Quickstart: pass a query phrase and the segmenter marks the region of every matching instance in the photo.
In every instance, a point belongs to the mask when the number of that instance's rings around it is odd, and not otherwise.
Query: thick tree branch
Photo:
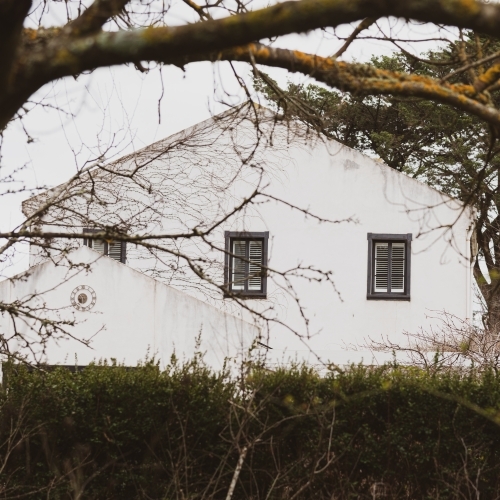
[[[293,72],[300,72],[308,75],[334,88],[360,95],[383,95],[391,94],[410,97],[419,97],[429,99],[447,104],[471,113],[490,123],[495,127],[500,128],[500,112],[488,105],[487,99],[475,94],[475,88],[471,85],[458,85],[440,84],[434,79],[418,75],[408,75],[390,71],[377,69],[371,66],[337,61],[331,58],[325,58],[296,51],[271,48],[256,44],[223,52],[219,55],[219,59],[225,59],[249,61],[253,58],[256,63],[276,67],[281,67]]]
[[[490,87],[497,82],[500,77],[500,64],[495,64],[485,72],[477,78],[475,82],[474,81],[474,86],[477,92],[482,92]]]
[[[12,69],[20,39],[24,21],[31,6],[31,0],[0,0],[0,94],[4,92],[8,86],[11,75]]]
[[[194,57],[181,57],[168,51],[163,54],[158,51],[156,44],[152,43],[150,47],[146,46],[137,53],[137,60],[154,60],[170,64],[182,65],[192,62],[207,60],[236,60],[283,68],[293,72],[302,72],[334,88],[360,95],[386,95],[391,94],[410,97],[421,97],[450,105],[479,117],[500,131],[500,112],[489,105],[488,98],[478,93],[473,85],[456,85],[440,82],[431,78],[419,75],[411,75],[378,69],[368,65],[348,63],[291,50],[272,48],[259,44],[253,44],[224,51],[204,54]],[[94,46],[78,41],[64,49],[55,52],[53,58],[59,62],[54,64],[52,70],[57,70],[58,77],[71,75],[78,65],[80,72],[98,66],[109,66],[117,63],[117,59],[124,63],[119,53],[112,44],[112,35],[97,55],[94,50]],[[68,55],[68,49],[75,57]],[[39,74],[44,70],[40,68]]]
[[[374,18],[393,16],[466,28],[496,36],[500,31],[500,5],[482,3],[471,0],[362,0],[299,0],[285,2],[269,7],[220,19],[175,27],[162,27],[112,32],[103,32],[87,37],[69,37],[63,30],[42,46],[28,47],[18,57],[16,78],[9,92],[0,97],[0,130],[4,127],[28,97],[44,84],[62,77],[74,75],[100,67],[149,60],[178,64],[215,58],[214,54],[232,47],[242,46],[262,39],[354,22],[367,17]],[[378,81],[376,87],[378,93],[398,93],[435,99],[461,107],[496,124],[498,120],[498,113],[445,87],[431,86],[424,82],[402,82],[398,85],[388,80],[384,90]],[[296,71],[314,72],[318,79],[334,81],[339,78],[331,76],[339,70],[326,69],[322,63],[301,60],[297,54],[287,62],[278,57],[268,57],[265,64],[283,67],[293,65]],[[115,6],[124,0],[97,0],[96,6],[108,3]],[[343,85],[356,91],[357,86],[353,80],[348,86],[344,80]]]

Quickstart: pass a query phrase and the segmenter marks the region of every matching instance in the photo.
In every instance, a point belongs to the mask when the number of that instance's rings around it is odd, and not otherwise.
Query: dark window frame
[[[126,242],[122,240],[120,250],[120,258],[119,262],[126,264]],[[103,229],[91,228],[84,228],[81,232],[88,234],[103,232]],[[95,239],[85,238],[83,240],[83,244],[88,247],[92,249],[92,243]],[[109,257],[108,252],[109,254],[109,249],[108,242],[104,240],[104,255]],[[118,259],[112,259],[116,261]]]
[[[368,241],[368,262],[367,285],[367,300],[395,300],[410,301],[411,273],[411,247],[412,233],[400,234],[386,234],[368,233],[367,237]],[[374,262],[375,258],[375,243],[398,243],[405,242],[404,292],[374,292],[374,272],[375,266]],[[388,270],[388,282],[390,285],[390,274],[391,270],[389,265]]]
[[[263,299],[267,298],[267,277],[268,255],[268,248],[269,232],[243,232],[225,231],[225,256],[224,275],[225,297],[229,298],[233,297],[253,299]],[[262,264],[262,287],[260,291],[246,290],[234,290],[231,288],[232,262],[234,256],[231,251],[233,240],[253,241],[258,240],[263,241],[262,250],[263,255]],[[246,263],[248,273],[249,262]]]

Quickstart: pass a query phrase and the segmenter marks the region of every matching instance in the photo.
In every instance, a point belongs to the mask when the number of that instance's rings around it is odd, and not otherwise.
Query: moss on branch
[[[246,60],[241,52],[249,49],[234,49],[263,39],[358,21],[367,17],[376,18],[392,16],[465,28],[496,36],[500,31],[500,6],[470,0],[338,0],[300,0],[280,3],[267,8],[214,20],[174,27],[159,27],[111,32],[94,31],[106,17],[88,9],[81,17],[68,25],[76,29],[53,30],[49,38],[45,30],[42,44],[33,43],[39,38],[30,33],[18,50],[10,88],[0,99],[0,130],[29,96],[43,85],[53,80],[102,67],[148,60],[180,65],[190,62],[216,59],[222,51],[228,59],[232,49],[236,60]],[[449,86],[396,78],[393,82],[386,78],[372,82],[369,75],[354,75],[357,66],[335,66],[332,62],[290,51],[266,58],[263,49],[255,54],[261,64],[273,65],[314,75],[319,81],[348,90],[369,93],[401,92],[405,95],[414,95],[439,100],[468,110],[492,122],[499,122],[496,110],[488,110],[483,98],[474,88],[453,89]],[[122,0],[100,0],[93,5],[106,6],[106,15],[111,15],[124,5]]]

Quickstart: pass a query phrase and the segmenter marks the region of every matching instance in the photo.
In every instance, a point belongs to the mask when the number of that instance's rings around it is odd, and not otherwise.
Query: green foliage
[[[173,363],[163,372],[153,362],[134,369],[117,366],[90,366],[74,374],[65,369],[35,373],[16,366],[7,378],[1,397],[0,499],[24,495],[31,498],[134,499],[225,499],[242,450],[248,449],[233,498],[272,499],[346,498],[425,498],[472,498],[476,487],[483,498],[497,498],[500,492],[500,376],[492,371],[479,374],[473,371],[430,374],[415,368],[353,366],[345,370],[336,368],[321,376],[305,365],[271,370],[252,368],[243,376],[212,372],[198,359],[186,364]]]
[[[278,92],[276,83],[266,76],[271,85],[267,84],[261,79],[255,80],[255,89],[264,95],[270,104],[291,118],[297,118],[328,136],[352,148],[374,157],[379,157],[390,167],[426,182],[448,194],[470,202],[470,197],[476,187],[478,173],[483,167],[490,148],[490,135],[488,126],[476,118],[452,107],[420,99],[389,96],[371,96],[344,94],[339,91],[326,89],[316,85],[297,85],[290,82],[285,90]],[[404,54],[396,54],[392,57],[373,58],[372,64],[379,69],[410,72],[416,75],[427,75],[439,78],[441,71],[423,64],[411,64],[412,59]],[[496,181],[495,173],[500,160],[494,157],[491,167],[486,174],[485,180]]]
[[[264,74],[254,82],[256,90],[265,97],[269,105],[289,119],[299,120],[321,133],[372,157],[380,158],[390,167],[420,180],[474,207],[477,216],[475,230],[479,250],[478,257],[485,262],[489,273],[485,273],[476,261],[474,268],[476,281],[484,297],[488,313],[487,327],[497,329],[500,324],[500,296],[498,255],[500,247],[500,165],[499,130],[494,130],[477,118],[453,107],[419,98],[404,98],[388,95],[349,94],[315,85],[297,85],[290,82],[284,90]],[[402,51],[389,56],[373,58],[371,64],[377,69],[389,72],[385,77],[395,79],[402,75],[416,77],[424,76],[440,80],[446,78],[449,83],[469,86],[498,60],[493,57],[500,49],[500,41],[464,32],[462,39],[417,57]],[[500,107],[500,83],[488,89],[487,97],[493,107]],[[478,64],[474,64],[487,57],[491,60]]]

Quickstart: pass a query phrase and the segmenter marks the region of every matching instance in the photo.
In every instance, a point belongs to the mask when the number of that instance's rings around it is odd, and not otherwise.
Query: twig
[[[331,57],[336,58],[341,56],[347,49],[351,44],[360,32],[370,27],[376,20],[376,18],[367,17],[359,24],[347,39],[340,49]]]

